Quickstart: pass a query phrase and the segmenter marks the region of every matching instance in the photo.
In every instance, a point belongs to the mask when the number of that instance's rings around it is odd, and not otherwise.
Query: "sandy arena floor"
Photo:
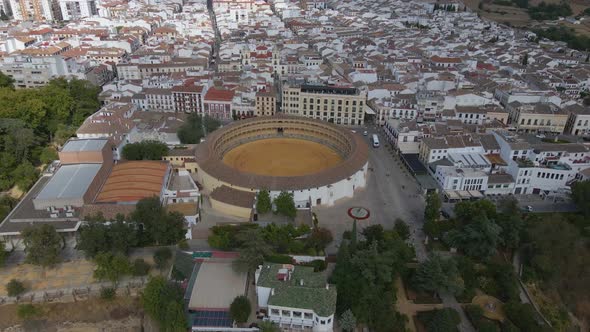
[[[241,171],[260,175],[283,176],[298,176],[311,174],[336,165],[342,161],[342,158],[334,151],[328,147],[318,143],[299,139],[276,138],[251,142],[237,147],[226,153],[223,159],[224,163]]]

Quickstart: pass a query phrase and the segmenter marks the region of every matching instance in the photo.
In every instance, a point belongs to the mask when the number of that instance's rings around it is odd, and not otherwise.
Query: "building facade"
[[[283,87],[282,100],[282,109],[284,113],[322,120],[343,125],[362,125],[364,122],[364,109],[366,101],[366,93],[356,88],[344,87],[339,87],[327,85],[308,85],[292,86],[286,85]]]

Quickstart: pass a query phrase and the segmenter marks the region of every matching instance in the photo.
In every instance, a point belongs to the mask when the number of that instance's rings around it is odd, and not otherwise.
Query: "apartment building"
[[[577,136],[586,136],[590,135],[590,107],[585,107],[578,104],[575,104],[564,107],[564,111],[568,114],[568,118],[565,129],[565,133]]]
[[[14,86],[17,88],[32,88],[44,86],[52,79],[59,76],[68,76],[72,75],[67,62],[61,55],[41,56],[34,56],[18,54],[14,54],[4,57],[0,65],[0,71],[15,80]],[[83,72],[80,74],[83,79]]]
[[[92,0],[87,0],[83,1],[79,0],[59,0],[59,4],[63,20],[68,21],[81,19],[79,18],[91,17],[98,14],[98,10],[96,5],[96,1]]]
[[[175,109],[175,103],[173,99],[173,95],[171,89],[148,88],[144,89],[142,94],[145,96],[146,106],[147,110],[157,111],[162,112],[173,112]]]
[[[535,133],[539,133],[543,132],[548,133],[563,133],[568,119],[568,114],[553,103],[541,103],[525,104],[515,101],[507,105],[507,110],[509,114],[510,121],[510,125],[519,131]]]
[[[177,112],[194,113],[203,114],[203,93],[204,87],[192,85],[193,86],[176,86],[171,89],[172,92],[174,111]]]
[[[287,114],[296,115],[318,119],[344,125],[362,125],[364,122],[364,109],[366,101],[366,93],[354,87],[342,87],[330,85],[311,85],[305,84],[297,86],[292,86],[287,84],[283,87],[282,100],[282,110]]]
[[[400,154],[418,154],[420,142],[424,135],[423,128],[415,121],[407,121],[395,119],[386,120],[384,127],[383,125],[384,132],[389,143],[393,145]]]
[[[46,21],[50,21],[54,20],[53,4],[51,0],[11,0],[9,1],[12,11],[14,20],[25,21],[36,21],[41,22]]]
[[[256,104],[255,116],[268,116],[276,114],[276,92],[274,89],[269,91],[264,90],[256,92],[256,101],[255,106]]]

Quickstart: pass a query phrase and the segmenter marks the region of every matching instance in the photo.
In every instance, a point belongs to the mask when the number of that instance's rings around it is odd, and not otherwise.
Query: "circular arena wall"
[[[297,207],[321,204],[330,205],[339,198],[352,197],[354,190],[365,186],[368,160],[368,147],[363,138],[347,129],[324,121],[292,116],[276,115],[268,117],[260,117],[237,121],[218,130],[207,136],[206,141],[198,145],[196,151],[197,179],[207,194],[223,185],[235,189],[252,193],[265,188],[271,192],[272,197],[283,191],[293,192]],[[297,141],[311,142],[335,155],[331,156],[316,146],[308,158],[315,156],[330,159],[325,163],[320,163],[316,170],[307,168],[299,173],[295,171],[290,175],[277,175],[277,171],[267,171],[263,168],[248,172],[223,158],[250,143],[259,141],[262,145],[266,144],[265,139],[270,143],[277,143],[273,140],[289,140],[289,149],[310,149],[313,144],[297,144]],[[278,153],[277,158],[298,156],[297,151],[293,150],[293,153]],[[274,157],[263,156],[271,161]],[[255,153],[253,149],[246,153]],[[287,164],[293,161],[286,159]],[[265,153],[265,150],[256,153]]]

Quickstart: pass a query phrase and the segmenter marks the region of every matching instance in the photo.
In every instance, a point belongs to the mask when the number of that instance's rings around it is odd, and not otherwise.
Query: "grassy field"
[[[531,25],[532,21],[529,16],[527,10],[516,6],[505,6],[493,4],[493,0],[464,0],[464,3],[471,9],[478,12],[484,18],[509,25],[516,27],[526,27]],[[574,16],[578,15],[582,11],[590,6],[590,0],[576,0],[574,1],[568,1]],[[573,29],[580,34],[590,36],[590,19],[589,21],[576,25],[565,22],[559,22],[563,25]],[[542,2],[559,4],[562,0],[529,0],[529,6],[536,6]],[[480,1],[484,4],[482,9],[478,9]]]
[[[107,330],[115,330],[115,328],[109,328],[113,323],[104,323],[107,321],[122,321],[126,327],[125,331],[141,331],[140,323],[142,314],[138,298],[122,297],[117,297],[113,301],[109,301],[98,299],[92,299],[84,301],[67,303],[48,303],[36,305],[41,309],[42,313],[38,318],[24,325],[32,325],[40,331],[49,331],[53,330],[68,331],[99,331],[100,327]],[[17,305],[2,305],[0,308],[0,331],[7,329],[18,324],[24,324],[17,316]],[[57,327],[69,321],[70,328],[64,329],[57,329]],[[94,329],[91,324],[99,325]],[[79,325],[84,323],[84,327]]]

